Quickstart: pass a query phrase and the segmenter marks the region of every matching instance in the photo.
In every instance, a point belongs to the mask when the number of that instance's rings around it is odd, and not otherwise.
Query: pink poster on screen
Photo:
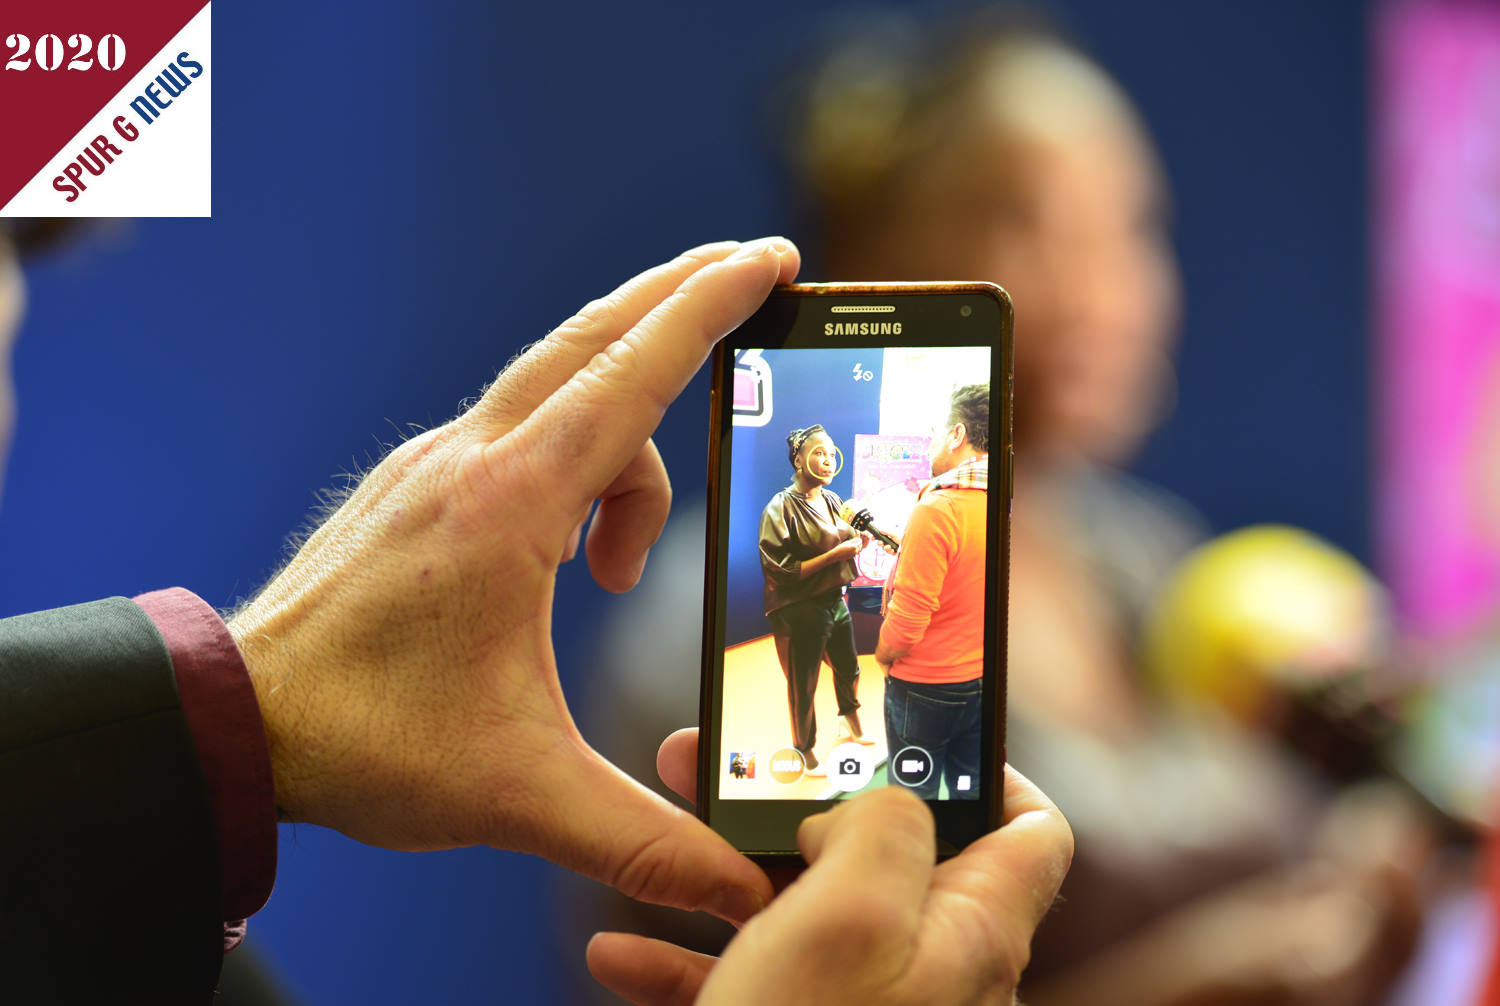
[[[928,454],[929,440],[924,436],[858,434],[856,438],[852,472],[854,492],[851,502],[871,512],[875,526],[899,538],[904,530],[921,487],[931,476],[931,462]],[[855,586],[883,584],[895,561],[879,544],[872,544],[858,556],[857,563],[861,576],[853,582]]]
[[[1379,555],[1405,629],[1427,639],[1449,639],[1500,621],[1500,251],[1500,6],[1479,2],[1398,2],[1382,8],[1376,27],[1375,123],[1376,273],[1373,315],[1379,342],[1377,458]]]

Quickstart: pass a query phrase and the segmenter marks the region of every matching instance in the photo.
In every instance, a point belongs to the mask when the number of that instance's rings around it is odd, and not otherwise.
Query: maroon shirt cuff
[[[247,668],[225,624],[211,607],[186,589],[172,588],[139,595],[133,599],[153,620],[169,648],[183,710],[202,767],[213,813],[221,867],[224,920],[239,927],[226,926],[226,947],[234,946],[244,929],[242,921],[264,905],[273,887],[277,853],[276,815],[272,774],[263,724]]]

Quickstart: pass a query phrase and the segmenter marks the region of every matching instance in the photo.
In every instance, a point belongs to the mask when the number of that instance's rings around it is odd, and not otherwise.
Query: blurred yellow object
[[[1308,532],[1288,526],[1258,524],[1223,535],[1189,554],[1171,575],[1148,618],[1143,639],[1143,664],[1152,683],[1169,696],[1215,703],[1242,720],[1257,720],[1273,690],[1297,690],[1370,665],[1384,636],[1383,595],[1375,580],[1356,559]]]

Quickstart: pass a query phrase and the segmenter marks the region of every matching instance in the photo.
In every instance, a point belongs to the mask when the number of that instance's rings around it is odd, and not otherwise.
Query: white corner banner
[[[35,217],[207,217],[211,215],[211,4],[200,11],[138,71],[0,210],[0,216]]]

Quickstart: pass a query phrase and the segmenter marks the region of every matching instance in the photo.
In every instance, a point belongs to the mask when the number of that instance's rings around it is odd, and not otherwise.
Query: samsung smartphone
[[[776,289],[756,315],[722,341],[714,354],[698,803],[699,816],[742,851],[766,863],[799,862],[795,834],[802,819],[876,786],[905,786],[929,802],[936,818],[940,855],[951,855],[1000,824],[1003,785],[1007,587],[1012,459],[1012,306],[1004,290],[989,283],[916,284],[802,284]]]

